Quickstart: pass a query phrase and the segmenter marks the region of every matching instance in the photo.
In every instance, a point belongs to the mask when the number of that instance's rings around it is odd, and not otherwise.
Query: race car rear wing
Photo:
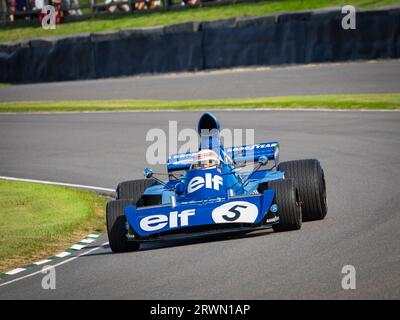
[[[191,152],[188,153],[176,154],[170,156],[167,162],[167,168],[168,172],[176,171],[185,170],[189,169],[195,158],[196,152],[193,153]]]
[[[275,165],[279,164],[279,142],[265,142],[267,143],[262,143],[250,145],[245,145],[243,146],[226,148],[225,151],[228,156],[236,163],[252,161],[256,162],[261,156],[265,156],[270,160],[275,160]]]
[[[252,161],[256,162],[262,156],[266,156],[270,160],[274,160],[276,167],[279,163],[279,142],[269,142],[267,143],[263,143],[250,145],[246,145],[237,147],[231,147],[223,149],[222,152],[226,157],[225,158],[229,157],[234,163],[248,162]],[[191,165],[195,158],[196,152],[188,152],[190,153],[175,154],[170,156],[167,163],[167,168],[168,172],[183,170],[189,169]]]

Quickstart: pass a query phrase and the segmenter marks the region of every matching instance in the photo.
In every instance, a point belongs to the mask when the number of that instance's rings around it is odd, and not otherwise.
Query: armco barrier
[[[356,18],[357,30],[344,30],[341,26],[341,20],[344,16],[339,9],[276,14],[258,17],[230,19],[210,22],[192,22],[163,27],[124,30],[113,32],[86,34],[57,38],[46,38],[17,43],[0,43],[0,82],[13,83],[21,83],[89,79],[151,73],[175,72],[244,66],[355,60],[361,59],[400,58],[400,12],[399,7],[385,10],[358,11]]]

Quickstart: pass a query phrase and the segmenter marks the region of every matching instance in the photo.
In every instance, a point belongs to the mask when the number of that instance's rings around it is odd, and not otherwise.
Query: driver
[[[192,163],[191,168],[192,169],[202,170],[203,169],[208,169],[213,168],[219,166],[221,162],[219,157],[215,151],[207,149],[206,149],[199,151],[195,156],[194,162]]]

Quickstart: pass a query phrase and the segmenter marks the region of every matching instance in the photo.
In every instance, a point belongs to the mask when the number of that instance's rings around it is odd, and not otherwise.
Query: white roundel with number
[[[254,223],[258,215],[258,210],[257,206],[249,202],[243,201],[233,201],[235,202],[230,202],[222,205],[216,208],[212,212],[212,218],[215,223]]]

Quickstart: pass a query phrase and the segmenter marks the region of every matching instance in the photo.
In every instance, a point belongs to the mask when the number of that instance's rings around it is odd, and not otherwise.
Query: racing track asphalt
[[[325,220],[305,223],[300,231],[279,234],[268,231],[241,237],[159,244],[147,244],[141,251],[123,254],[112,254],[108,246],[57,267],[57,290],[45,290],[41,288],[42,273],[4,286],[0,286],[0,298],[63,299],[129,298],[134,299],[211,299],[252,298],[256,299],[363,298],[400,298],[400,193],[398,185],[400,178],[400,112],[240,111],[214,112],[226,128],[254,128],[257,142],[276,140],[281,141],[281,153],[283,160],[314,157],[320,159],[326,173],[329,211]],[[0,175],[76,183],[113,188],[121,180],[141,177],[147,146],[151,143],[145,141],[146,131],[155,127],[167,129],[167,120],[178,120],[179,128],[194,128],[200,112],[145,112],[141,113],[102,113],[43,115],[0,115]],[[343,290],[341,286],[343,265],[352,265],[356,268],[357,290]],[[97,243],[107,242],[104,235]],[[23,272],[13,278],[27,274]]]
[[[0,88],[0,101],[31,100],[86,100],[127,99],[164,100],[181,100],[214,99],[300,95],[360,93],[399,93],[400,65],[399,60],[383,60],[379,61],[318,64],[316,65],[280,66],[262,70],[246,69],[231,71],[223,70],[219,71],[169,75],[142,76],[108,79],[23,85],[18,85]]]

